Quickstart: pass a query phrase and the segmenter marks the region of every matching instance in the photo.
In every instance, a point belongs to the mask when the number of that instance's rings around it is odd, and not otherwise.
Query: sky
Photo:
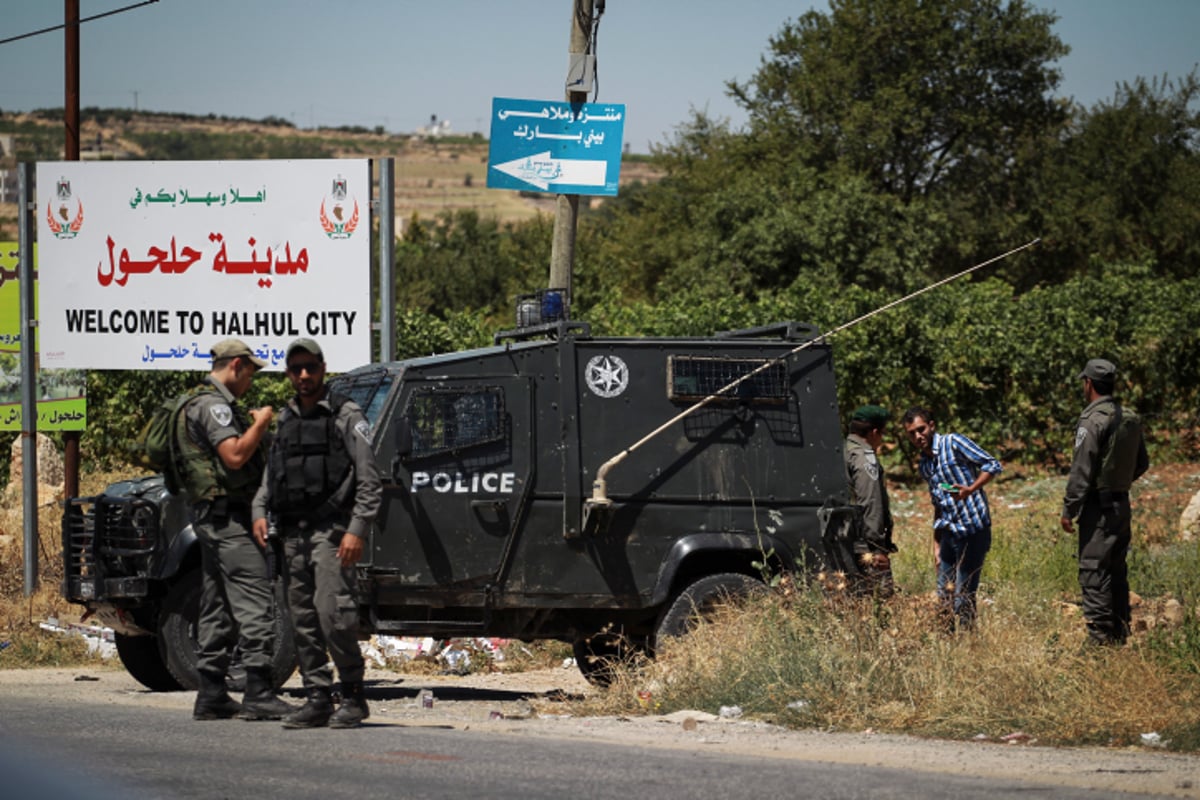
[[[81,32],[81,105],[252,118],[280,117],[302,127],[352,125],[406,134],[429,124],[434,115],[457,133],[488,132],[492,97],[564,100],[573,0],[173,0],[162,0],[83,24]],[[651,143],[667,142],[696,109],[740,126],[746,117],[726,93],[727,80],[746,81],[756,73],[773,34],[808,10],[828,11],[828,3],[797,0],[608,0],[597,36],[598,91],[588,101],[626,104],[624,141],[631,153],[648,153]],[[1055,31],[1073,52],[1058,64],[1064,74],[1059,94],[1087,105],[1113,97],[1117,83],[1139,77],[1184,77],[1200,60],[1200,0],[1033,0],[1033,6],[1058,13]],[[63,107],[64,35],[56,31],[0,45],[0,108],[8,112]],[[59,0],[0,0],[0,41],[62,23],[64,3]],[[140,0],[79,0],[83,19],[136,4]]]

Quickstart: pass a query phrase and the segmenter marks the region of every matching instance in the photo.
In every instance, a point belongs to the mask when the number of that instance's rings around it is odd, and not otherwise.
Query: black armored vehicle
[[[393,635],[482,636],[571,641],[583,674],[603,682],[608,657],[633,649],[652,653],[662,637],[683,633],[692,614],[724,595],[745,593],[773,573],[822,569],[858,575],[857,555],[864,551],[859,510],[848,504],[832,354],[813,327],[792,322],[701,337],[657,338],[592,337],[588,324],[561,320],[500,333],[488,348],[361,367],[331,379],[331,387],[355,399],[371,421],[385,499],[358,569],[363,630]],[[186,633],[193,629],[198,555],[183,505],[154,477],[112,485],[102,496],[69,500],[64,521],[65,594],[116,629],[119,654],[132,674],[154,689],[194,685],[194,658]]]

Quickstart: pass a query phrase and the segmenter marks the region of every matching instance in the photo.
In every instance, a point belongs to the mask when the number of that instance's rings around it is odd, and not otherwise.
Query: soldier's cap
[[[851,417],[851,421],[863,421],[875,427],[883,427],[888,421],[890,416],[888,411],[881,406],[868,404],[861,406],[854,411]]]
[[[242,340],[234,338],[228,338],[217,343],[211,348],[210,353],[214,361],[227,358],[240,357],[246,358],[260,369],[266,367],[268,362],[256,356],[253,350]]]
[[[298,338],[290,343],[287,348],[286,354],[286,358],[290,358],[293,353],[297,350],[302,350],[324,361],[323,353],[317,342],[310,338]]]
[[[1117,369],[1113,363],[1105,359],[1096,358],[1088,361],[1083,370],[1077,377],[1080,379],[1085,378],[1104,384],[1110,384],[1115,380]]]

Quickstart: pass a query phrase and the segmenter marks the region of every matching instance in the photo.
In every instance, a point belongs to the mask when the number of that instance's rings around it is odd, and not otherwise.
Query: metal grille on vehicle
[[[66,577],[93,577],[95,573],[95,554],[93,546],[94,540],[93,536],[95,507],[94,498],[71,498],[67,503],[64,518],[64,539],[63,544],[65,571]]]
[[[121,498],[77,498],[70,500],[65,511],[64,542],[65,591],[69,598],[87,600],[144,592],[144,580],[149,571],[151,557],[159,543],[158,509],[153,503],[140,498],[125,497]]]
[[[718,358],[675,355],[668,358],[668,393],[672,400],[695,401],[719,394],[718,403],[743,401],[782,404],[789,398],[787,368],[785,362],[751,358]]]

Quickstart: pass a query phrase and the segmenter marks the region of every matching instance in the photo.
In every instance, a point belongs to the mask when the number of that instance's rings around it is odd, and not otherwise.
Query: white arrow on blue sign
[[[615,196],[618,188],[625,109],[624,105],[595,104],[496,98],[493,102],[487,187],[572,194]]]

